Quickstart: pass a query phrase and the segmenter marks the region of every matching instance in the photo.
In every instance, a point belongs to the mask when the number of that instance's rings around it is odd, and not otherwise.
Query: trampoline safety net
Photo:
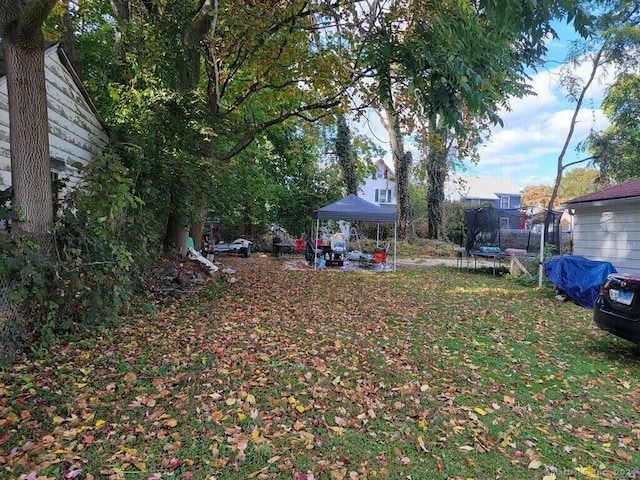
[[[469,208],[465,210],[467,226],[467,233],[465,249],[469,251],[479,250],[483,246],[491,246],[498,247],[502,250],[509,248],[521,249],[530,252],[538,251],[540,247],[540,235],[531,231],[531,219],[523,209],[501,209],[484,206],[475,208]],[[552,244],[560,251],[561,234],[560,229],[560,220],[563,212],[547,211],[549,218],[549,225],[548,230],[545,234],[545,243]]]

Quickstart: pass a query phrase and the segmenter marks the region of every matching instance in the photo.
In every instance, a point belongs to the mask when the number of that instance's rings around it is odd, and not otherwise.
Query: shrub
[[[141,201],[131,193],[131,184],[126,170],[116,156],[107,153],[97,156],[91,164],[82,169],[82,180],[76,188],[68,192],[61,203],[53,233],[52,248],[46,248],[25,234],[15,233],[3,236],[0,273],[13,287],[10,297],[19,318],[17,324],[23,330],[27,343],[39,342],[46,343],[57,335],[80,329],[94,328],[114,323],[126,307],[133,293],[133,254],[128,242],[131,213],[139,208]]]

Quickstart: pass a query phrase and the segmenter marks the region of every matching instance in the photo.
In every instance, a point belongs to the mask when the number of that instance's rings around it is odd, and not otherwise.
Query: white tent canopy
[[[316,230],[314,238],[318,236],[320,220],[330,220],[361,221],[383,223],[394,223],[394,257],[393,268],[396,269],[397,244],[397,213],[395,209],[384,208],[366,201],[354,194],[351,194],[338,201],[320,208],[314,212],[313,216],[316,220]]]

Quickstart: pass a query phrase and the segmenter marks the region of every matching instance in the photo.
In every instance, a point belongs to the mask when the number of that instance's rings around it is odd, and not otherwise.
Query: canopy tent
[[[354,194],[350,194],[340,200],[320,208],[313,213],[313,218],[317,220],[316,225],[316,234],[313,238],[317,238],[320,220],[364,221],[382,223],[394,223],[394,270],[396,269],[397,239],[397,214],[396,209],[386,208],[370,203]]]

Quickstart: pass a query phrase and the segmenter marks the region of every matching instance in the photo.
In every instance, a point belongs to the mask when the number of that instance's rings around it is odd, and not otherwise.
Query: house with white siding
[[[564,206],[573,214],[573,253],[594,260],[611,262],[620,273],[640,274],[640,178],[622,183],[597,192],[572,199],[566,202]]]
[[[49,128],[50,159],[52,178],[57,179],[67,178],[69,187],[78,182],[78,171],[74,163],[85,165],[103,148],[108,144],[108,136],[100,116],[61,47],[57,44],[49,44],[45,51],[45,71]],[[10,132],[7,90],[7,81],[1,45],[0,46],[0,191],[11,185]]]
[[[378,205],[397,205],[395,177],[393,171],[385,161],[380,159],[375,162],[375,171],[358,186],[361,193],[360,197],[369,202]]]

